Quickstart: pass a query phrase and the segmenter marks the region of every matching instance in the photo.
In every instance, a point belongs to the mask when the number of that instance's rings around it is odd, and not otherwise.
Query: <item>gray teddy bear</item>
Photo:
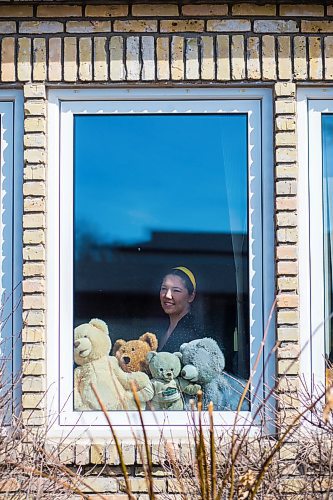
[[[214,405],[214,410],[237,410],[238,404],[246,382],[243,380],[230,375],[224,371],[225,365],[225,359],[223,354],[216,341],[210,338],[202,338],[181,345],[179,353],[175,353],[182,362],[183,368],[180,375],[185,379],[191,382],[200,384],[203,392],[203,405],[205,409],[211,400]],[[241,410],[249,410],[249,404],[246,398],[242,405]]]
[[[151,404],[154,410],[183,410],[184,406],[182,393],[195,396],[201,388],[199,384],[193,384],[191,381],[178,377],[181,370],[181,364],[179,358],[174,354],[166,352],[153,352],[148,353],[146,357],[149,364],[149,368],[153,378],[151,380],[154,390],[154,395]]]

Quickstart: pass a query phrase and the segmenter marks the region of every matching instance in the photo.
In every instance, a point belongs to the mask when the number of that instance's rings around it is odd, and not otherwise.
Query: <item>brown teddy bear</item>
[[[118,359],[119,365],[125,372],[136,372],[140,371],[149,374],[149,365],[146,358],[148,352],[157,350],[158,344],[157,338],[155,334],[148,332],[140,336],[139,340],[133,340],[127,341],[120,339],[115,342],[112,353]]]

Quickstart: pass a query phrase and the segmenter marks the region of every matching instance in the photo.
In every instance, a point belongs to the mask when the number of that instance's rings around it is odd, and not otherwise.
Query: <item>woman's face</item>
[[[160,299],[161,305],[165,313],[172,316],[181,316],[185,314],[189,311],[191,302],[195,299],[195,292],[190,294],[185,285],[183,281],[180,276],[174,275],[166,275],[163,280],[160,291]]]

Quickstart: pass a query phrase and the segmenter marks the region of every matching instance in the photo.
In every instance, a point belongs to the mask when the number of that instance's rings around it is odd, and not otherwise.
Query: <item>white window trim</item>
[[[13,394],[11,411],[6,413],[6,421],[10,422],[10,414],[19,414],[20,410],[21,390],[19,379],[21,372],[21,339],[20,335],[22,324],[22,236],[23,194],[22,190],[23,176],[23,91],[15,90],[0,90],[0,111],[1,129],[0,152],[1,178],[0,191],[1,207],[0,230],[1,239],[0,294],[2,303],[1,310],[1,317],[2,323],[0,336],[1,340],[0,351],[0,356],[9,361],[4,363],[4,372],[1,380],[8,382],[2,390],[7,390],[10,384],[13,389]]]
[[[249,233],[250,249],[255,248],[256,262],[260,262],[255,274],[250,264],[250,286],[252,290],[251,322],[261,333],[267,323],[270,310],[274,300],[274,254],[272,128],[272,95],[269,89],[155,89],[49,90],[49,126],[48,231],[48,254],[47,277],[48,288],[47,325],[47,356],[48,413],[52,427],[49,434],[62,435],[70,430],[72,435],[82,435],[85,429],[94,427],[93,434],[97,437],[109,434],[105,418],[101,412],[85,412],[81,414],[72,411],[73,363],[72,329],[73,321],[72,295],[73,257],[72,205],[73,177],[73,113],[121,113],[139,112],[159,113],[163,111],[188,113],[195,112],[233,113],[249,111],[249,185],[251,189],[249,200],[249,219],[255,215],[259,220]],[[161,427],[172,429],[172,435],[184,435],[184,430],[192,423],[192,417],[186,412],[144,412],[144,419],[150,435],[160,435]],[[128,436],[130,427],[137,429],[141,426],[136,412],[111,412],[112,421],[121,436]],[[274,319],[269,332],[262,361],[253,381],[254,388],[274,345]],[[275,377],[274,360],[265,367],[265,384],[260,384],[259,400],[263,397],[264,386],[272,385]],[[234,412],[215,412],[215,425],[232,425],[235,417]],[[251,364],[253,364],[263,336],[258,334],[252,337]],[[242,424],[249,425],[253,422],[251,412],[242,412]],[[250,263],[254,258],[254,252],[250,250]],[[253,238],[253,229],[257,232]],[[268,421],[273,415],[267,415]]]
[[[325,335],[324,274],[323,219],[322,156],[322,126],[321,119],[322,113],[333,113],[333,88],[300,88],[297,95],[298,107],[298,142],[301,146],[299,150],[299,186],[298,190],[299,236],[299,285],[300,307],[300,324],[301,360],[300,367],[302,377],[309,391],[318,393],[318,388],[325,388]]]

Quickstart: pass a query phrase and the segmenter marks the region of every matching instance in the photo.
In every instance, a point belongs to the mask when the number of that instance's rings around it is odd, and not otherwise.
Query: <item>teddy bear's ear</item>
[[[172,353],[179,358],[181,361],[183,356],[181,352],[174,352],[176,353]]]
[[[116,353],[120,348],[122,346],[126,344],[126,341],[122,339],[117,339],[115,343],[112,350],[112,354],[115,355]]]
[[[91,319],[89,323],[90,324],[100,330],[104,333],[108,335],[108,327],[106,323],[102,320],[95,318],[93,319]]]
[[[156,351],[158,346],[158,343],[156,335],[152,333],[148,332],[146,332],[146,333],[140,336],[139,340],[140,340],[147,343],[151,350],[152,351]]]
[[[150,362],[153,358],[154,357],[155,357],[157,353],[155,351],[151,351],[147,353],[146,358],[147,362],[150,363]]]

